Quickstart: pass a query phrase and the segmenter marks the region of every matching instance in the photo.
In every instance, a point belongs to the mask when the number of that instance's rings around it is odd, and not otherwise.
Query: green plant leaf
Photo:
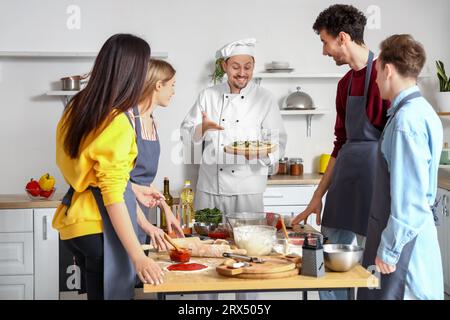
[[[436,60],[437,75],[439,82],[440,92],[445,92],[450,91],[450,79],[447,77],[444,64],[442,61],[438,60],[437,62]]]

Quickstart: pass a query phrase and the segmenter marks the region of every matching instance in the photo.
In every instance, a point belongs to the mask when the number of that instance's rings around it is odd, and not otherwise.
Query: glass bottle
[[[190,186],[191,185],[190,180],[185,180],[184,187],[181,193],[180,197],[182,209],[183,217],[183,223],[187,228],[191,228],[193,226],[194,214],[194,193]]]
[[[172,208],[173,204],[173,198],[171,194],[170,193],[169,179],[170,178],[166,177],[164,179],[164,189],[163,194],[165,198],[165,200],[169,208]],[[164,209],[162,209],[161,214],[161,228],[163,229],[167,229],[166,216]]]
[[[300,158],[291,158],[290,161],[290,175],[297,176],[299,176],[303,174],[303,160]]]

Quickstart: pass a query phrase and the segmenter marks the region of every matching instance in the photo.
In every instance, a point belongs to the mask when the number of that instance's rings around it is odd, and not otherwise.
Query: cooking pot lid
[[[292,93],[286,98],[285,109],[315,109],[313,101],[311,97],[306,93],[301,91],[301,87],[297,87],[297,91]]]

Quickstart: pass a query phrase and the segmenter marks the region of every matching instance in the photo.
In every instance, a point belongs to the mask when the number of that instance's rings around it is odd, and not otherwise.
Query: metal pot
[[[315,109],[313,101],[311,97],[306,93],[301,91],[301,87],[297,87],[297,91],[294,92],[289,95],[285,100],[283,107],[284,110],[308,110]]]
[[[63,91],[79,91],[81,88],[81,84],[87,82],[86,77],[86,75],[74,75],[76,76],[72,76],[61,78],[62,88]]]

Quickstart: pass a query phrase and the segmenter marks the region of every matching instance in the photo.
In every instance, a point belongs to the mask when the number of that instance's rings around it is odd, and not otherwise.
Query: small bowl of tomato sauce
[[[175,249],[171,249],[169,254],[170,258],[173,262],[183,263],[185,262],[189,262],[191,257],[191,249],[181,248],[181,250],[179,251]]]

